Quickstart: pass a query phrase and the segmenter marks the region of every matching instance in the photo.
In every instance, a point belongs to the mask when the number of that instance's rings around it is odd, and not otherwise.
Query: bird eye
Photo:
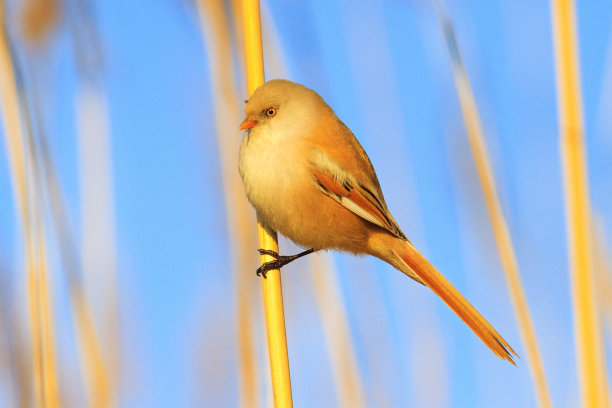
[[[266,110],[266,115],[271,118],[271,117],[275,116],[277,112],[276,108],[271,107]]]

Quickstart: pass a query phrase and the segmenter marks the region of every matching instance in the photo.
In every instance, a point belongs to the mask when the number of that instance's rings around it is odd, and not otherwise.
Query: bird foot
[[[309,254],[315,251],[314,249],[310,249],[302,252],[298,254],[290,256],[281,256],[275,251],[263,249],[258,249],[258,252],[263,255],[268,255],[276,259],[275,260],[263,263],[256,271],[256,276],[263,276],[263,278],[267,278],[266,273],[271,270],[279,269],[285,265],[301,257]]]

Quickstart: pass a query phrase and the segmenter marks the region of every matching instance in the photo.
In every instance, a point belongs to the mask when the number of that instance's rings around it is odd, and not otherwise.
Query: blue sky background
[[[97,2],[94,6],[104,54],[104,87],[109,105],[112,145],[123,366],[121,407],[229,407],[238,405],[234,311],[234,275],[228,268],[229,247],[221,180],[210,73],[195,6],[188,1],[136,0],[129,2]],[[506,288],[468,143],[434,6],[425,1],[268,1],[262,5],[262,13],[286,62],[287,78],[317,90],[361,141],[376,169],[389,207],[405,233],[496,327],[521,355],[525,355]],[[578,405],[558,130],[552,33],[549,2],[469,0],[448,4],[480,113],[502,203],[512,235],[555,407]],[[435,295],[378,260],[334,254],[369,406],[418,407],[430,392],[446,393],[446,407],[536,407],[526,360],[518,360],[518,369],[496,358]],[[612,5],[606,0],[577,1],[585,124],[592,205],[607,231],[612,231],[612,79]],[[79,190],[74,101],[79,82],[66,17],[52,41],[30,58],[40,91],[44,123],[75,225],[79,232]],[[296,407],[336,407],[333,381],[306,260],[282,270],[294,401]],[[21,261],[6,154],[2,143],[0,159],[0,263],[19,298]],[[60,271],[54,271],[61,359],[68,379],[80,381]],[[439,387],[421,387],[420,372],[442,361],[445,365]],[[259,326],[261,372],[266,370],[265,330]],[[294,252],[294,246],[281,240],[281,252]],[[262,406],[270,395],[262,381]],[[238,130],[222,137],[240,138]],[[251,285],[260,286],[254,272]]]

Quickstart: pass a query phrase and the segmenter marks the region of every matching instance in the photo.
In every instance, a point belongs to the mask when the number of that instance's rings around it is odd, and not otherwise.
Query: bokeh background
[[[254,232],[254,215],[236,183],[243,101],[247,96],[237,2],[147,0],[108,2],[31,0],[5,3],[4,23],[35,136],[46,143],[60,189],[38,195],[45,222],[60,390],[64,406],[86,406],[87,377],[81,367],[70,288],[74,281],[61,258],[62,239],[53,221],[52,196],[64,199],[66,218],[59,224],[74,231],[67,250],[76,260],[76,283],[84,288],[111,377],[115,407],[197,407],[271,406],[271,393]],[[318,91],[361,141],[375,167],[391,212],[410,239],[497,328],[521,356],[525,355],[471,154],[438,14],[446,6],[425,1],[266,1],[261,6],[267,79],[288,78]],[[376,259],[324,253],[295,262],[282,270],[288,345],[295,407],[333,407],[343,405],[334,357],[348,352],[358,401],[370,407],[537,407],[527,361],[517,360],[517,368],[495,357],[434,294]],[[558,408],[579,406],[560,149],[551,9],[547,1],[448,1],[447,7],[479,111],[501,202],[513,240],[553,403]],[[612,226],[612,8],[608,0],[577,1],[577,19],[590,193],[601,258],[598,268],[602,331],[609,352],[612,327],[609,255]],[[24,237],[15,203],[5,144],[0,144],[0,364],[0,406],[29,406],[31,395],[31,338],[27,314]],[[40,30],[23,13],[28,3],[39,10]],[[282,254],[300,250],[284,239],[280,239]],[[253,394],[245,394],[245,370],[251,373]]]

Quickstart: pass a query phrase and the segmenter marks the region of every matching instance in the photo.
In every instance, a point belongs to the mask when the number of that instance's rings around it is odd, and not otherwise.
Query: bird
[[[263,227],[280,233],[306,250],[296,255],[282,256],[274,251],[259,249],[260,253],[271,255],[275,260],[263,264],[256,272],[265,278],[267,270],[280,268],[298,258],[320,250],[337,250],[358,255],[370,255],[381,259],[438,295],[497,356],[515,365],[513,356],[519,357],[509,344],[464,296],[419,252],[402,231],[388,209],[374,168],[367,154],[357,139],[318,93],[302,85],[285,79],[273,79],[259,86],[245,102],[245,118],[238,128],[244,132],[239,151],[239,172],[243,182],[247,198],[255,210],[258,221]]]

